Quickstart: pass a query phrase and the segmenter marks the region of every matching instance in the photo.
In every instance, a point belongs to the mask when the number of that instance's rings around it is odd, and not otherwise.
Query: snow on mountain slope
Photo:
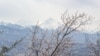
[[[0,43],[4,44],[3,45],[7,43],[5,42],[10,43],[22,38],[22,37],[27,36],[29,32],[27,28],[24,28],[20,26],[21,27],[18,26],[17,28],[17,26],[12,24],[12,26],[10,25],[11,26],[7,25],[0,25],[0,31],[2,31],[2,33],[0,33]],[[15,28],[15,26],[16,26],[16,27]],[[19,27],[19,28],[18,29],[18,27]]]
[[[53,19],[54,18],[50,18],[44,21],[44,22],[40,24],[41,27],[45,29],[56,29],[58,26],[58,22]]]
[[[34,30],[38,29],[37,34],[36,38],[37,37],[41,37],[43,32],[44,34],[45,32],[46,37],[50,38],[53,30],[50,29],[49,28],[47,33],[46,31],[43,27],[43,29],[38,26],[24,27],[18,25],[10,24],[0,24],[0,47],[4,45],[9,46],[10,46],[17,40],[21,39],[23,37],[27,37],[21,42],[23,43],[21,43],[17,46],[17,50],[26,50],[25,49],[26,46],[27,48],[31,40],[32,34],[31,30],[32,31],[36,31]],[[69,36],[73,37],[73,41],[77,42],[78,43],[84,43],[86,36],[89,36],[89,38],[93,38],[97,37],[96,33],[92,34],[86,33],[87,32],[82,32],[77,30],[77,31],[74,32]],[[81,47],[80,49],[79,47],[79,51],[83,52],[86,50],[82,51],[80,50],[83,49],[85,48],[83,47]],[[81,46],[79,45],[81,44],[77,45],[77,46]],[[12,52],[15,51],[14,49]],[[20,53],[22,51],[18,52]]]
[[[0,31],[3,33],[0,33],[0,41],[5,41],[12,42],[25,36],[26,37],[27,37],[31,34],[30,29],[30,28],[26,27],[26,28],[21,26],[12,24],[8,24],[4,25],[5,24],[2,25],[1,23],[0,27]],[[96,34],[91,34],[79,31],[77,31],[73,33],[72,32],[71,37],[73,37],[73,39],[77,42],[84,42],[86,35],[88,35],[90,37],[96,37]],[[38,34],[40,34],[37,36],[41,36],[41,32],[47,31],[46,30],[39,27],[36,28],[39,28]],[[50,34],[50,32],[54,31],[49,29],[48,31],[49,32],[45,34],[49,36]],[[35,26],[30,27],[34,29],[36,26]],[[51,22],[46,22],[49,23]],[[33,30],[33,31],[34,31],[35,30]]]

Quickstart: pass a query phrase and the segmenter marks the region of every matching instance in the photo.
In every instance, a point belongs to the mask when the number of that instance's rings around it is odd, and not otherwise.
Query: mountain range
[[[26,38],[21,42],[17,48],[17,50],[25,50],[25,48],[22,48],[26,46],[27,48],[29,44],[30,46],[30,43],[32,35],[32,31],[36,31],[33,29],[37,28],[35,29],[39,29],[37,33],[38,33],[37,36],[38,37],[43,35],[40,33],[47,32],[44,34],[48,37],[52,36],[49,34],[53,33],[51,32],[57,29],[48,29],[48,32],[45,31],[47,30],[38,26],[34,26],[26,27],[14,24],[9,24],[11,23],[7,24],[9,23],[2,23],[4,24],[0,24],[0,47],[5,46],[11,46],[15,41],[20,39],[24,37]],[[98,36],[97,37],[97,33],[100,33],[98,32],[92,34],[85,32],[83,32],[78,30],[76,31],[72,33],[71,33],[70,37],[71,36],[74,42],[79,43],[80,46],[81,44],[81,47],[80,49],[84,48],[83,49],[85,48],[82,47],[83,45],[82,44],[84,43],[86,38],[89,38],[93,40],[94,41],[95,41],[94,38],[95,40]]]

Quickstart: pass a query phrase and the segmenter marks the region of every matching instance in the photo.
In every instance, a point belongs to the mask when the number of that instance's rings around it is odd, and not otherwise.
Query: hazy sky
[[[100,20],[100,0],[0,0],[0,21],[6,22],[15,23],[23,25],[32,25],[36,23],[38,21],[41,23],[50,18],[52,18],[56,21],[60,21],[61,14],[66,10],[69,10],[69,12],[74,12],[76,11],[85,12],[90,15],[95,17],[94,21],[92,21],[96,23],[92,23],[90,26],[95,28],[96,26],[100,24],[99,22]]]

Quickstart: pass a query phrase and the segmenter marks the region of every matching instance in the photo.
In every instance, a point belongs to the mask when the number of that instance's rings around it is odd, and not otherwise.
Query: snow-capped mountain
[[[47,31],[43,28],[41,28],[38,26],[24,27],[20,26],[21,25],[9,24],[0,24],[0,33],[1,31],[0,36],[0,41],[7,41],[11,42],[21,38],[21,37],[25,37],[23,36],[28,37],[30,34],[31,36],[31,31],[30,30],[35,28],[36,27],[39,29],[38,33],[44,32]],[[73,33],[72,32],[71,37],[73,37],[73,39],[77,42],[84,42],[86,35],[92,37],[90,38],[95,37],[96,37],[96,33],[92,34],[87,33],[85,32],[77,31]],[[52,19],[50,19],[46,22],[44,23],[50,24],[52,22]],[[48,29],[48,33],[45,35],[49,35],[51,31],[52,32],[54,30]],[[47,22],[50,20],[51,22]],[[48,26],[49,26],[49,25],[48,24]],[[34,31],[34,30],[33,29],[33,31]],[[39,36],[39,35],[38,34],[38,36]],[[41,35],[40,34],[40,36],[41,36]]]
[[[58,26],[58,22],[53,19],[54,18],[50,18],[44,21],[44,22],[40,24],[41,27],[45,29],[56,29]]]
[[[26,38],[18,45],[20,46],[17,46],[17,50],[24,50],[26,49],[22,47],[28,47],[28,46],[30,43],[32,35],[32,31],[36,31],[34,30],[38,29],[37,34],[36,38],[37,37],[42,37],[42,33],[45,33],[46,37],[48,37],[48,40],[51,36],[53,30],[54,32],[55,28],[54,30],[52,29],[48,29],[48,32],[46,32],[45,28],[42,28],[38,26],[24,27],[19,25],[11,24],[0,24],[0,47],[4,45],[7,46],[11,46],[15,41],[20,39],[24,37]],[[84,43],[85,41],[86,36],[88,38],[87,36],[89,36],[89,38],[96,38],[97,37],[96,33],[92,34],[86,33],[87,32],[82,32],[78,30],[74,32],[69,36],[74,38],[72,38],[74,42],[75,41],[77,43]],[[48,20],[49,21],[45,23],[50,24],[52,21],[52,19],[50,19]],[[86,47],[82,47],[78,50],[81,51],[80,50],[85,48]],[[86,50],[82,51],[80,52],[84,52]],[[51,21],[50,23],[49,20]],[[81,44],[77,45],[78,46]]]

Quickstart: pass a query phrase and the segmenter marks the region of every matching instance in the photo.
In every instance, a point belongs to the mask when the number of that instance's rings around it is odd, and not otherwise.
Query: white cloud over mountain
[[[69,11],[73,12],[77,10],[80,12],[85,12],[90,15],[94,16],[96,19],[93,21],[98,23],[95,24],[99,23],[97,24],[100,24],[100,23],[96,22],[99,21],[100,21],[99,17],[100,18],[99,14],[100,16],[100,10],[99,12],[100,8],[100,1],[98,0],[8,0],[10,1],[6,0],[0,0],[0,21],[15,23],[23,25],[32,25],[38,21],[42,23],[43,22],[49,18],[51,17],[57,21],[59,22],[60,20],[61,15],[64,11],[68,9]]]

